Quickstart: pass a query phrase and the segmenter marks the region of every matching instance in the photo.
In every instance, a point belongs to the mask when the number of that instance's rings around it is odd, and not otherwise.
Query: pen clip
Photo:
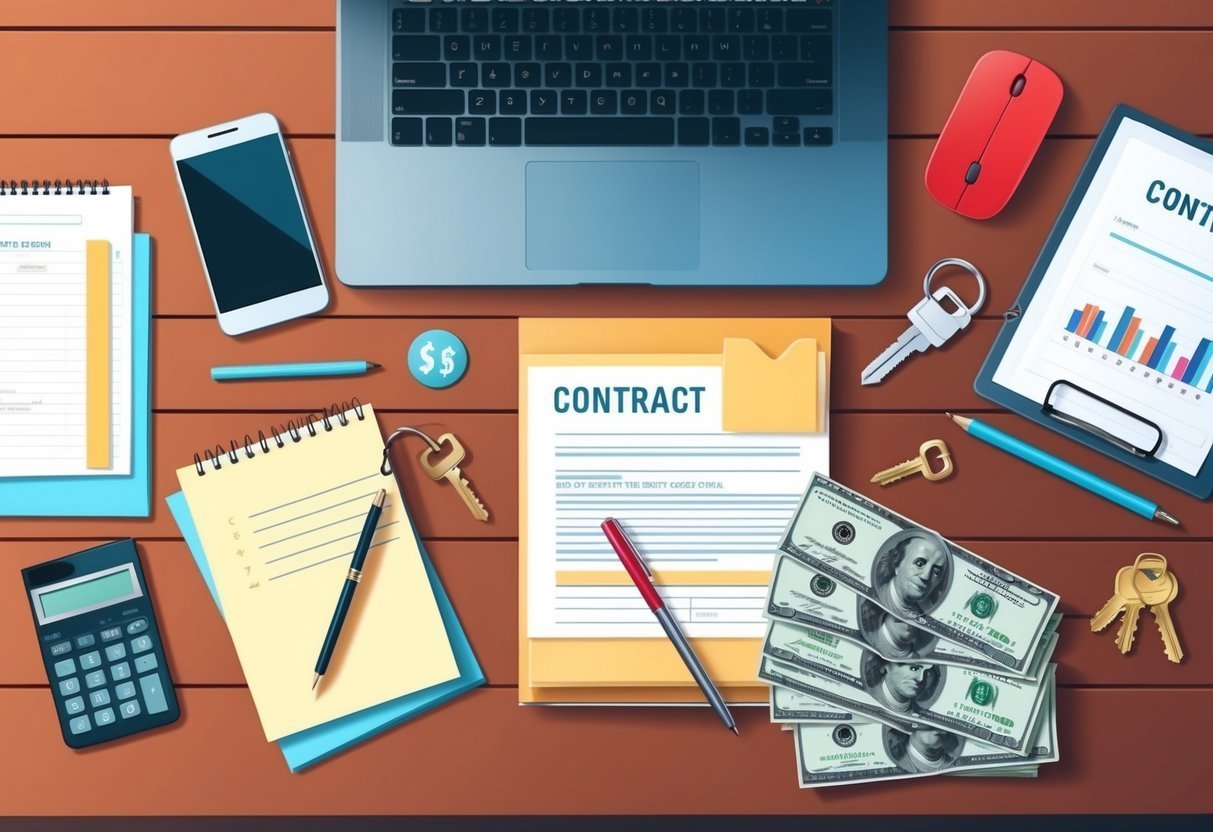
[[[632,545],[631,549],[641,567],[649,578],[653,579],[653,574],[647,565],[643,557],[634,545]]]

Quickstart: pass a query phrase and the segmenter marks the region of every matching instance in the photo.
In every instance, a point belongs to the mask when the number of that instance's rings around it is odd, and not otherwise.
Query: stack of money
[[[764,612],[770,621],[760,660],[759,678],[771,686],[771,719],[794,734],[799,784],[806,788],[937,775],[1036,777],[1039,764],[1058,761],[1055,707],[1055,666],[1049,662],[1057,643],[1057,595],[966,550],[828,478],[816,474],[785,532]]]

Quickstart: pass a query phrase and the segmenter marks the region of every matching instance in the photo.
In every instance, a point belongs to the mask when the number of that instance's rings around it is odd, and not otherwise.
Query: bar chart
[[[1191,338],[1169,324],[1155,325],[1144,323],[1134,307],[1126,306],[1117,314],[1092,303],[1085,303],[1082,307],[1073,309],[1065,326],[1067,332],[1137,364],[1204,392],[1213,394],[1213,340],[1207,337]],[[1179,346],[1180,342],[1196,343],[1187,350]]]

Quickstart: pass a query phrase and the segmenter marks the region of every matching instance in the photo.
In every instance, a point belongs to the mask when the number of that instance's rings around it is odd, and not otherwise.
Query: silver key
[[[879,383],[894,369],[912,355],[943,344],[958,332],[966,328],[984,303],[986,295],[986,282],[980,271],[968,261],[950,257],[934,264],[924,278],[924,298],[906,314],[912,324],[897,340],[863,370],[860,383],[865,386]],[[949,287],[940,287],[932,292],[931,283],[936,273],[946,266],[957,266],[970,272],[976,280],[979,288],[978,298],[972,307],[967,306]],[[955,307],[955,312],[949,312],[939,302],[946,297]]]

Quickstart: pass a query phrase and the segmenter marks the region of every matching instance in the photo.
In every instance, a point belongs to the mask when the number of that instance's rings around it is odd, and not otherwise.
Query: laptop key
[[[675,95],[674,91],[666,89],[652,90],[650,98],[650,110],[652,114],[657,115],[673,114],[675,110]]]
[[[549,31],[549,10],[545,8],[527,7],[522,10],[522,21],[521,26],[523,31],[531,34],[545,33]]]
[[[703,35],[688,35],[683,37],[683,53],[685,58],[690,61],[706,61],[711,60],[711,42],[707,36]]]
[[[785,16],[785,25],[786,31],[794,33],[827,32],[831,31],[833,27],[832,12],[828,10],[814,9],[787,9]]]
[[[479,85],[479,78],[478,65],[473,63],[452,63],[449,67],[449,86],[460,88],[471,88]]]
[[[579,115],[583,115],[587,112],[588,104],[587,93],[583,90],[566,90],[561,93],[560,100],[561,98],[560,110],[562,114]]]
[[[426,17],[424,9],[416,8],[394,9],[393,16],[393,31],[399,33],[415,33],[424,32],[426,28]]]
[[[499,96],[499,110],[502,115],[525,115],[527,110],[527,101],[526,92],[519,90],[503,90]]]
[[[729,62],[720,64],[720,74],[722,86],[729,87],[741,87],[745,86],[746,80],[746,73],[745,64],[738,62]]]
[[[493,115],[496,111],[496,93],[492,90],[486,90],[479,89],[468,92],[468,112],[474,115]]]
[[[441,47],[440,37],[434,35],[395,35],[393,39],[393,59],[397,61],[435,61],[440,59]]]
[[[399,87],[434,87],[445,88],[447,84],[447,69],[445,64],[437,62],[431,63],[393,63],[393,85]]]
[[[833,48],[832,39],[827,36],[801,36],[799,46],[799,56],[800,60],[820,66],[826,71],[830,71],[832,67],[832,58]]]
[[[705,100],[704,91],[700,89],[686,89],[679,92],[679,107],[678,111],[680,115],[702,115],[705,111]]]
[[[554,10],[552,23],[553,31],[566,34],[571,33],[575,33],[580,31],[580,8],[562,7]]]
[[[489,144],[493,146],[517,146],[521,145],[522,127],[522,120],[518,118],[508,117],[489,118],[488,131]]]
[[[468,60],[470,57],[470,39],[465,35],[448,35],[443,38],[443,55],[446,60]]]
[[[632,33],[638,31],[639,27],[639,13],[637,9],[633,8],[617,8],[614,13],[613,26],[614,31],[625,33]]]
[[[741,56],[741,50],[740,37],[733,35],[721,35],[712,39],[713,59],[719,61],[733,61],[740,60]]]
[[[392,92],[393,114],[398,115],[460,115],[464,114],[465,96],[464,90],[425,90],[397,89]]]
[[[455,119],[455,143],[459,146],[484,146],[486,137],[485,118],[468,117]]]
[[[448,7],[442,8],[437,7],[429,9],[429,27],[431,32],[444,33],[452,33],[456,31],[458,25],[456,9]]]
[[[594,63],[580,63],[575,65],[574,77],[576,86],[581,87],[596,87],[602,85],[602,69],[601,65]]]
[[[757,10],[755,19],[756,25],[756,30],[760,32],[773,33],[781,32],[783,29],[783,10],[779,8],[766,8]]]
[[[556,114],[558,110],[558,94],[552,90],[532,90],[530,94],[530,111],[534,114]]]
[[[473,38],[472,44],[473,54],[477,60],[488,61],[500,60],[501,56],[501,38],[497,35],[479,35]]]
[[[673,32],[684,33],[693,33],[698,31],[698,20],[697,9],[683,7],[672,10],[669,25],[669,30]]]
[[[716,65],[712,63],[696,63],[692,65],[692,83],[695,87],[704,88],[711,88],[717,86],[717,76]]]
[[[832,128],[828,127],[807,127],[804,131],[804,142],[805,146],[828,146],[832,144]]]
[[[668,28],[668,20],[667,9],[663,8],[651,8],[642,9],[640,20],[640,30],[644,32],[654,34],[666,32]]]
[[[726,16],[724,8],[710,6],[700,7],[699,21],[700,31],[712,33],[724,32],[726,28]]]
[[[641,63],[636,66],[635,73],[636,85],[643,87],[657,87],[661,82],[661,68],[659,64],[655,63]]]
[[[462,31],[470,33],[487,33],[489,30],[489,14],[487,8],[470,7],[461,9],[460,17],[461,27]]]
[[[800,145],[800,133],[786,133],[774,132],[772,144],[775,146],[780,146],[784,147]]]
[[[506,60],[517,61],[527,61],[531,60],[532,54],[532,37],[525,35],[512,35],[504,38],[503,45],[503,52]]]
[[[406,118],[398,117],[392,119],[392,127],[391,144],[397,146],[416,146],[422,144],[422,118]]]
[[[612,63],[605,66],[605,85],[612,87],[626,87],[631,85],[631,65],[622,63]]]
[[[823,67],[813,63],[781,63],[778,68],[778,81],[780,87],[816,87],[829,85],[831,80],[831,74],[828,67]]]
[[[535,56],[537,60],[544,61],[560,61],[563,55],[562,48],[562,39],[556,35],[540,35],[535,38]]]
[[[648,61],[652,59],[653,45],[652,37],[647,35],[629,36],[625,44],[625,54],[628,60],[637,61]]]
[[[678,144],[685,146],[707,146],[709,142],[709,119],[702,117],[678,118]]]
[[[572,82],[572,68],[570,64],[566,63],[550,63],[545,66],[544,73],[544,82],[546,86],[551,87],[558,88],[570,86]]]
[[[675,132],[674,118],[630,117],[619,116],[610,118],[595,117],[577,118],[527,118],[524,124],[525,144],[535,146],[669,146],[674,144]]]
[[[744,60],[751,61],[764,61],[769,60],[770,54],[770,38],[759,35],[748,35],[743,38],[743,45],[742,50]]]
[[[749,75],[748,82],[750,87],[761,88],[771,87],[775,85],[775,64],[771,63],[756,62],[749,64]]]
[[[708,92],[708,112],[713,115],[724,116],[732,115],[734,112],[734,93],[732,90],[720,89],[713,89]]]
[[[617,92],[614,90],[597,90],[590,94],[590,113],[597,115],[614,115],[618,112]]]
[[[787,35],[777,35],[771,39],[771,55],[774,60],[779,61],[797,60],[800,56],[800,48],[797,40],[795,36]]]
[[[686,87],[688,83],[689,69],[688,64],[682,63],[670,63],[665,65],[665,85],[673,87]]]
[[[769,146],[769,130],[764,127],[747,127],[744,134],[744,138],[746,146]]]
[[[582,35],[577,35],[573,36],[566,36],[564,44],[566,57],[571,60],[590,60],[593,56],[593,42],[591,37]]]
[[[487,63],[482,66],[481,74],[482,76],[482,82],[484,86],[497,88],[509,86],[512,78],[512,74],[510,66],[504,63]]]
[[[740,114],[761,114],[763,111],[763,94],[761,90],[746,89],[738,92],[737,97],[737,109]]]
[[[628,90],[621,94],[620,103],[620,112],[626,115],[644,115],[647,111],[647,93],[642,90]]]
[[[773,131],[776,133],[795,133],[800,131],[800,121],[798,117],[784,116],[780,116],[773,119]]]
[[[540,65],[536,63],[519,63],[514,66],[514,82],[516,86],[525,87],[540,87],[541,73]]]
[[[588,32],[599,33],[609,31],[610,26],[609,17],[609,10],[602,7],[592,5],[584,7],[583,18],[583,29]]]
[[[500,33],[513,33],[518,31],[519,25],[519,10],[516,8],[502,7],[496,7],[492,9],[491,20],[492,31]]]
[[[623,56],[623,38],[618,35],[602,35],[597,37],[596,48],[596,56],[599,61],[613,61],[620,60]]]
[[[451,146],[453,139],[452,119],[445,117],[432,117],[425,120],[425,143],[429,146]]]
[[[662,35],[655,37],[654,42],[655,51],[654,53],[657,60],[664,61],[675,61],[680,59],[681,55],[681,38],[674,35]]]
[[[767,114],[776,115],[828,115],[832,113],[832,94],[830,90],[819,89],[794,90],[790,89],[772,89],[766,91]]]

